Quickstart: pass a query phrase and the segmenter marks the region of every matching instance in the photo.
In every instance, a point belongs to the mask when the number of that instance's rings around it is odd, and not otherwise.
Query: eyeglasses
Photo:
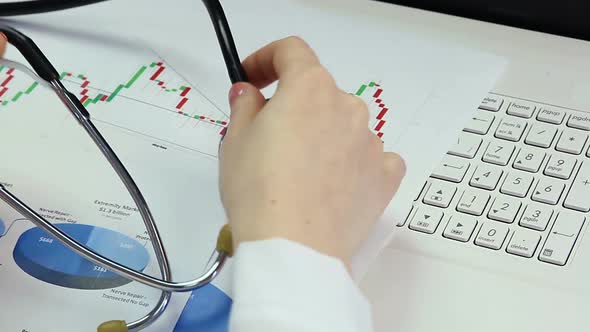
[[[0,198],[23,216],[40,228],[32,230],[28,236],[37,241],[52,241],[56,239],[72,251],[64,252],[65,258],[74,253],[100,266],[97,272],[116,274],[123,278],[135,281],[162,290],[162,294],[153,309],[143,317],[133,322],[111,321],[101,327],[105,330],[126,327],[127,329],[136,330],[146,327],[159,317],[167,307],[172,292],[181,292],[188,291],[204,286],[215,278],[232,252],[231,241],[231,233],[227,225],[220,231],[213,262],[202,275],[195,279],[183,282],[171,282],[171,269],[162,239],[151,211],[145,199],[134,180],[117,155],[91,120],[90,114],[80,100],[64,86],[56,69],[32,40],[19,31],[6,25],[0,24],[0,30],[7,38],[8,42],[16,47],[35,72],[17,63],[11,63],[14,67],[33,78],[41,80],[43,85],[53,91],[90,138],[122,182],[134,202],[146,228],[147,234],[152,244],[162,278],[156,278],[140,271],[145,266],[141,251],[133,250],[136,244],[107,230],[68,224],[57,227],[0,183]],[[215,0],[204,0],[215,30],[222,52],[231,82],[248,81],[241,64],[229,27],[220,3]],[[56,1],[40,0],[17,3],[0,4],[0,15],[4,16],[28,14],[58,10],[95,3],[100,1]],[[75,238],[93,237],[105,246],[103,251],[99,252]],[[123,259],[128,264],[123,264],[108,257],[113,250],[125,249],[129,259]],[[111,243],[116,243],[118,248],[108,248]],[[43,237],[44,231],[54,238]],[[114,242],[101,240],[115,238]]]

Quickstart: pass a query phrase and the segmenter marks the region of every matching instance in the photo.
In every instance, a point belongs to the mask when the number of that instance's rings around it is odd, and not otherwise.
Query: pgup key
[[[564,206],[567,208],[584,212],[590,212],[590,162],[584,162],[581,166],[577,175],[574,181],[564,202]]]

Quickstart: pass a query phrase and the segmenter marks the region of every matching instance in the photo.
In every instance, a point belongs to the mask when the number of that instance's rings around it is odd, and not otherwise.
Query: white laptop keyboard
[[[460,241],[473,248],[492,249],[507,255],[515,255],[539,262],[565,266],[579,241],[584,224],[587,220],[586,213],[590,211],[590,152],[589,147],[590,113],[582,112],[505,96],[490,94],[482,103],[458,138],[455,144],[434,171],[417,198],[412,211],[404,222],[398,225],[411,230],[445,238],[449,241]]]

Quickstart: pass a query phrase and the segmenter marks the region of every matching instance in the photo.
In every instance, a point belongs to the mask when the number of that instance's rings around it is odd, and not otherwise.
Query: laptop
[[[432,175],[420,185],[406,219],[399,221],[388,244],[384,247],[361,281],[361,288],[372,304],[376,331],[382,332],[469,331],[493,332],[502,331],[590,331],[590,237],[588,227],[590,222],[590,43],[584,40],[590,37],[588,20],[575,20],[587,5],[581,2],[553,2],[550,7],[536,2],[497,1],[489,3],[453,0],[406,2],[420,9],[399,6],[400,16],[422,33],[505,56],[510,62],[509,68],[490,93],[481,97],[481,103],[465,121],[464,128],[437,165],[432,165]]]

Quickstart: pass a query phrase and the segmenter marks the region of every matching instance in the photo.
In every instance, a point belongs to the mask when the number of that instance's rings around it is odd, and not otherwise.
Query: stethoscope
[[[103,323],[98,328],[98,332],[116,332],[142,329],[154,322],[165,310],[169,302],[172,292],[187,292],[201,287],[211,282],[219,273],[227,260],[233,253],[231,234],[228,224],[224,226],[218,235],[217,244],[212,263],[201,276],[192,280],[181,282],[171,281],[171,269],[164,246],[153,216],[141,192],[123,164],[92,122],[89,113],[75,95],[68,91],[61,82],[59,74],[42,52],[30,38],[13,28],[0,23],[0,32],[4,33],[9,43],[15,46],[31,66],[35,73],[49,85],[90,137],[116,172],[137,206],[152,243],[162,279],[153,277],[120,264],[95,252],[77,241],[52,224],[0,184],[0,198],[25,217],[69,248],[85,258],[123,277],[161,290],[162,294],[153,309],[143,317],[131,322],[116,320]],[[218,0],[203,0],[212,21],[223,55],[231,82],[248,81],[241,63],[223,10]],[[34,0],[33,1],[6,3],[0,4],[0,16],[10,16],[41,13],[77,7],[105,1],[107,0]]]

